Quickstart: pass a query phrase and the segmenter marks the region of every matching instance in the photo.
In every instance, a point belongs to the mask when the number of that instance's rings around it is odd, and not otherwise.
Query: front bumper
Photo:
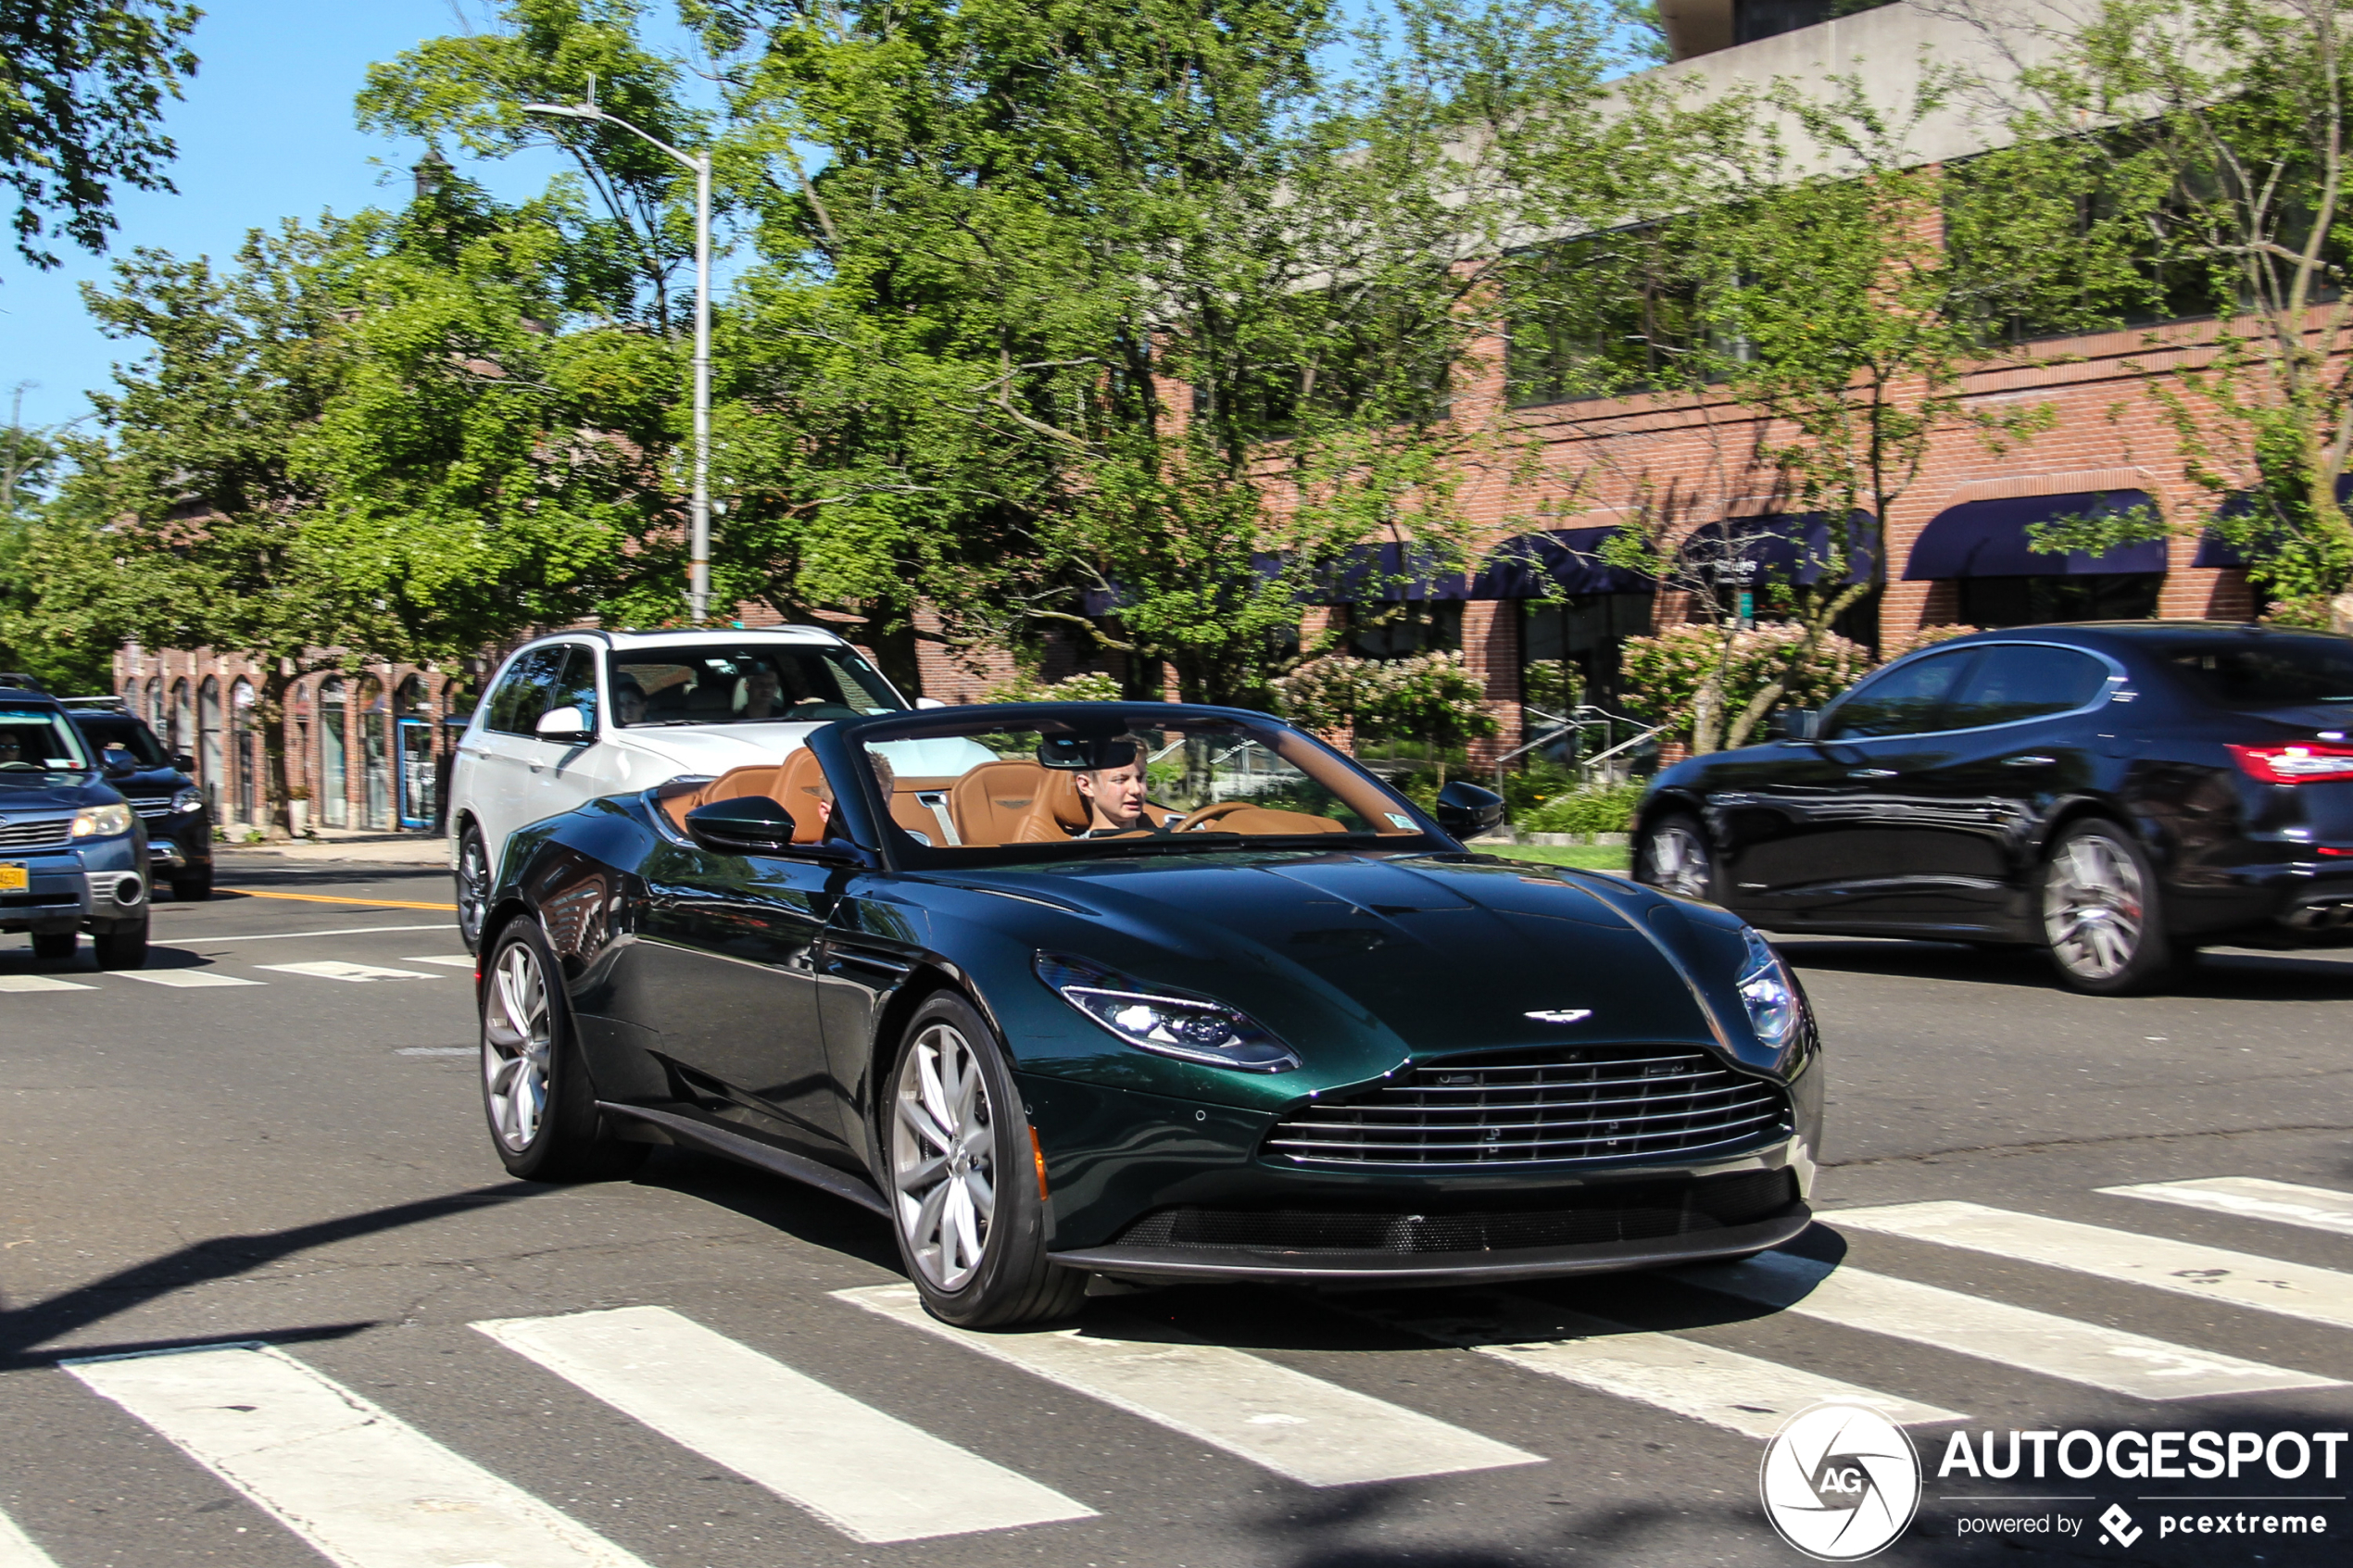
[[[25,891],[0,895],[0,931],[61,932],[85,929],[105,930],[145,919],[149,882],[140,862],[145,857],[133,840],[122,837],[81,849],[26,854],[0,851],[0,858],[28,867],[30,885]]]

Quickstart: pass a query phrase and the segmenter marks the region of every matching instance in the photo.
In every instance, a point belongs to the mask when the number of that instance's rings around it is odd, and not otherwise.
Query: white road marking
[[[340,960],[315,960],[310,961],[258,966],[267,970],[353,983],[443,978],[436,974]]]
[[[18,1525],[4,1513],[0,1513],[0,1568],[57,1568],[54,1561],[31,1540]]]
[[[1956,1201],[1933,1202],[1826,1212],[1821,1219],[1835,1226],[1871,1230],[2274,1312],[2340,1327],[2353,1327],[2353,1275],[2217,1248]]]
[[[2255,1178],[2220,1177],[2100,1188],[2105,1195],[2124,1196],[2333,1232],[2341,1235],[2353,1235],[2353,1193]]]
[[[1919,1283],[1773,1251],[1742,1263],[1703,1265],[1670,1271],[1672,1278],[1813,1319],[1948,1350],[2019,1370],[2152,1400],[2234,1393],[2340,1386],[2337,1380],[2237,1359]]]
[[[432,1568],[496,1564],[499,1568],[644,1568],[642,1562],[501,1478],[462,1458],[357,1394],[269,1346],[249,1345],[60,1364],[94,1391],[119,1404],[241,1492],[340,1568]]]
[[[1962,1414],[1677,1336],[1647,1331],[1524,1298],[1489,1298],[1490,1311],[1448,1316],[1386,1308],[1351,1309],[1389,1325],[1612,1396],[1651,1405],[1760,1440],[1768,1439],[1793,1413],[1826,1399],[1865,1404],[1904,1425],[1965,1420]]]
[[[754,1481],[858,1541],[876,1543],[919,1539],[1093,1517],[1096,1511],[858,1400],[662,1307],[638,1307],[556,1317],[478,1322],[472,1326],[670,1439]]]
[[[458,1046],[454,1047],[397,1047],[396,1054],[413,1057],[471,1057],[479,1054],[479,1047]]]
[[[461,953],[454,955],[428,955],[402,958],[401,962],[426,963],[472,970],[476,966],[477,960],[474,956]]]
[[[69,982],[44,975],[0,975],[0,993],[48,993],[97,990],[95,986]]]
[[[178,969],[174,970],[145,970],[118,972],[125,978],[172,988],[200,988],[262,985],[266,983],[201,969]]]
[[[900,1285],[835,1292],[837,1298],[989,1356],[1312,1486],[1328,1486],[1544,1462],[1540,1457],[1241,1351],[1179,1337],[1121,1341],[1075,1330],[985,1335],[950,1327],[925,1314],[913,1286]]]
[[[343,928],[280,933],[214,935],[182,938],[188,942],[204,944],[261,940],[271,940],[424,931],[447,932],[452,929],[448,922],[358,928]]]

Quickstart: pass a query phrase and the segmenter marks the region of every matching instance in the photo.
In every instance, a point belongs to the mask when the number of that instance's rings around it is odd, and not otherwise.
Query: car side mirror
[[[699,847],[713,853],[771,855],[791,850],[796,828],[795,821],[781,804],[771,797],[748,796],[707,803],[690,810],[685,819],[688,836]]]
[[[950,706],[944,700],[926,696],[915,698],[914,706],[917,710],[927,710],[944,709]]]
[[[1474,837],[1492,830],[1504,821],[1505,803],[1497,793],[1458,779],[1444,785],[1437,795],[1434,814],[1440,826],[1457,839]]]
[[[109,746],[102,749],[101,757],[103,771],[109,777],[123,777],[135,773],[138,770],[136,759],[127,748],[116,746]]]
[[[170,760],[175,771],[193,776],[196,769],[196,762],[193,755],[184,753],[173,754]]]
[[[535,724],[535,733],[540,739],[562,743],[582,743],[593,739],[593,725],[586,713],[578,706],[567,706],[547,710]]]
[[[1780,739],[1805,741],[1818,738],[1821,715],[1819,709],[1789,708],[1777,710],[1773,729]]]

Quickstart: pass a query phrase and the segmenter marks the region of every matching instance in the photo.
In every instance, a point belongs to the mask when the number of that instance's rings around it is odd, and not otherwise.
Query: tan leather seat
[[[992,846],[1013,842],[1049,777],[1051,771],[1034,761],[1008,759],[979,764],[959,777],[950,792],[949,810],[964,845]]]
[[[1064,842],[1086,828],[1090,819],[1086,801],[1077,789],[1075,772],[1039,769],[1046,775],[1036,799],[1012,836],[1012,842]]]
[[[817,786],[824,776],[816,757],[804,747],[791,752],[782,764],[755,764],[736,768],[698,787],[662,798],[661,807],[683,834],[687,814],[698,807],[716,801],[761,796],[778,801],[795,821],[794,843],[818,843],[824,830]]]
[[[772,797],[780,802],[795,822],[794,844],[816,844],[824,837],[826,822],[821,809],[824,800],[819,790],[824,781],[823,769],[813,753],[804,747],[792,751],[778,770]]]

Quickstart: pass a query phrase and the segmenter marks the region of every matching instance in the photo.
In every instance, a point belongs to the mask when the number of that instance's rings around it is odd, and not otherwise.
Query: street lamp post
[[[691,169],[696,177],[696,268],[697,288],[693,368],[694,433],[693,487],[690,516],[689,608],[691,622],[699,627],[709,620],[710,579],[710,508],[709,486],[710,423],[710,246],[711,161],[708,155],[691,156],[666,144],[628,120],[591,103],[577,106],[535,103],[521,106],[525,112],[610,123],[634,133]]]

